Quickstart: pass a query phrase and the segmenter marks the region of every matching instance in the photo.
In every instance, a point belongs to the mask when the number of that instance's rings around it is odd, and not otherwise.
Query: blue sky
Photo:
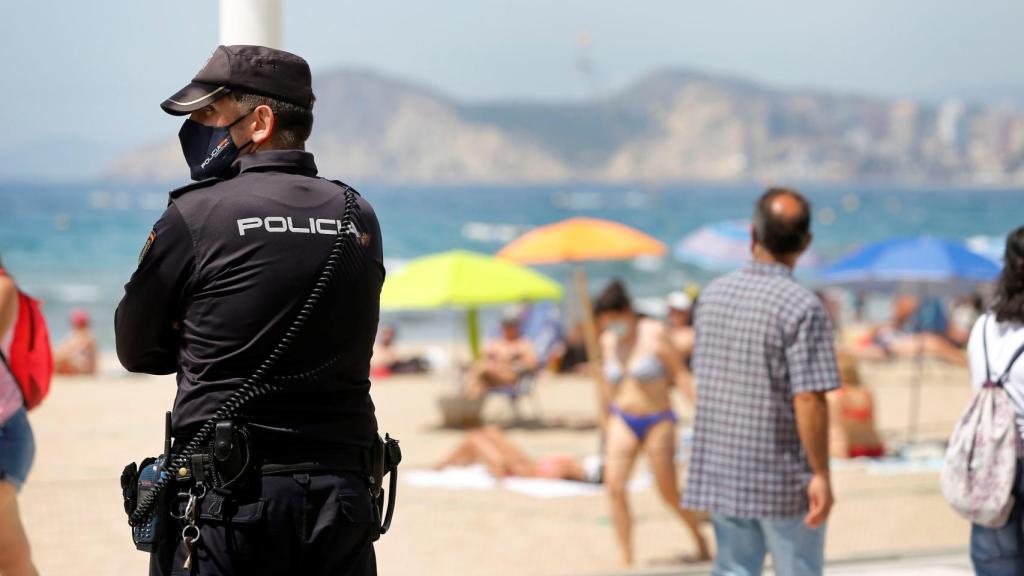
[[[595,90],[613,90],[658,67],[681,66],[731,74],[782,86],[807,86],[879,95],[934,99],[952,96],[990,100],[1024,100],[1024,78],[1019,71],[1024,37],[1018,30],[1024,19],[1024,3],[1003,0],[973,3],[948,0],[861,0],[843,3],[802,0],[767,2],[656,0],[459,0],[411,1],[285,0],[285,47],[308,58],[315,72],[343,66],[360,66],[424,82],[462,99],[579,98]],[[88,172],[120,150],[176,133],[180,120],[161,114],[157,103],[190,79],[218,43],[217,0],[140,1],[136,0],[5,0],[0,25],[4,72],[0,77],[0,121],[8,134],[0,148],[0,177],[69,177]],[[580,34],[588,34],[595,79],[589,80],[576,69]]]

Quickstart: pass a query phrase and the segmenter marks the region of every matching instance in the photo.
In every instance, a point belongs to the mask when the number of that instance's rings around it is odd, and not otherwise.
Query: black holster
[[[398,440],[393,438],[386,434],[383,440],[378,434],[370,454],[370,466],[368,481],[379,523],[375,522],[374,542],[389,530],[392,522],[397,496],[397,470],[402,458]],[[385,508],[384,477],[390,475],[387,504]]]
[[[238,424],[229,419],[215,424],[213,437],[206,449],[192,455],[187,465],[172,471],[176,482],[202,484],[211,489],[243,489],[251,484],[252,476],[258,473],[257,456],[251,435],[244,424]]]

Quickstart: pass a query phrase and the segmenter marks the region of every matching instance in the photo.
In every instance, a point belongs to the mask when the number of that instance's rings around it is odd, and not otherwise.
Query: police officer
[[[278,382],[278,390],[249,404],[231,424],[231,435],[221,448],[235,452],[234,461],[243,461],[242,481],[212,491],[201,500],[194,518],[198,537],[183,543],[179,523],[151,555],[151,574],[359,574],[376,574],[373,545],[377,515],[367,488],[367,454],[377,438],[377,424],[369,391],[369,362],[378,324],[380,291],[384,277],[380,228],[370,204],[338,183],[318,178],[313,155],[303,149],[313,125],[311,76],[307,61],[290,53],[259,46],[219,46],[193,81],[161,104],[166,113],[187,117],[178,135],[194,183],[171,192],[169,205],[150,233],[115,316],[118,359],[131,372],[178,375],[172,425],[175,451],[186,444],[280,343],[322,273],[337,235],[346,235],[345,253],[321,298],[265,379]],[[181,477],[210,476],[201,463],[180,471]]]

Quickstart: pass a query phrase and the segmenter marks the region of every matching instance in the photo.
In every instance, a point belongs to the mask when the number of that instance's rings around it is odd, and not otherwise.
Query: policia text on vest
[[[341,220],[336,220],[325,218],[309,218],[305,227],[296,225],[292,217],[276,216],[242,218],[237,220],[238,232],[240,236],[245,236],[247,230],[262,230],[269,233],[278,233],[287,232],[294,233],[336,235],[342,231],[358,236],[360,235],[353,225],[344,226]]]
[[[299,147],[282,146],[274,131],[297,127],[313,105],[307,64],[296,55],[257,46],[219,47],[195,80],[161,105],[170,114],[190,114],[178,136],[196,183],[173,191],[166,211],[155,225],[115,316],[118,356],[129,371],[177,375],[177,393],[168,422],[164,454],[127,466],[121,482],[136,544],[151,553],[150,574],[376,574],[373,543],[387,528],[394,505],[396,468],[401,456],[397,441],[379,437],[369,382],[369,361],[379,318],[379,298],[384,272],[380,226],[371,205],[347,185],[319,178],[313,156]],[[392,489],[385,508],[383,483],[386,477]]]

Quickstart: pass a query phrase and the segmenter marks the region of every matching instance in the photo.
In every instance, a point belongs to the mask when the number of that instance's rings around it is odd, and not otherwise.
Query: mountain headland
[[[455,99],[434,88],[365,70],[344,69],[317,74],[313,81],[317,97],[314,131],[307,148],[314,152],[322,172],[352,180],[418,184],[516,184],[578,181],[659,183],[685,181],[840,182],[870,181],[959,185],[1024,185],[1024,115],[1007,106],[971,106],[953,98],[936,105],[814,90],[779,89],[749,81],[686,70],[665,70],[653,73],[618,92],[588,100],[467,102]],[[106,168],[106,175],[125,180],[181,180],[187,176],[176,138],[141,146]]]

